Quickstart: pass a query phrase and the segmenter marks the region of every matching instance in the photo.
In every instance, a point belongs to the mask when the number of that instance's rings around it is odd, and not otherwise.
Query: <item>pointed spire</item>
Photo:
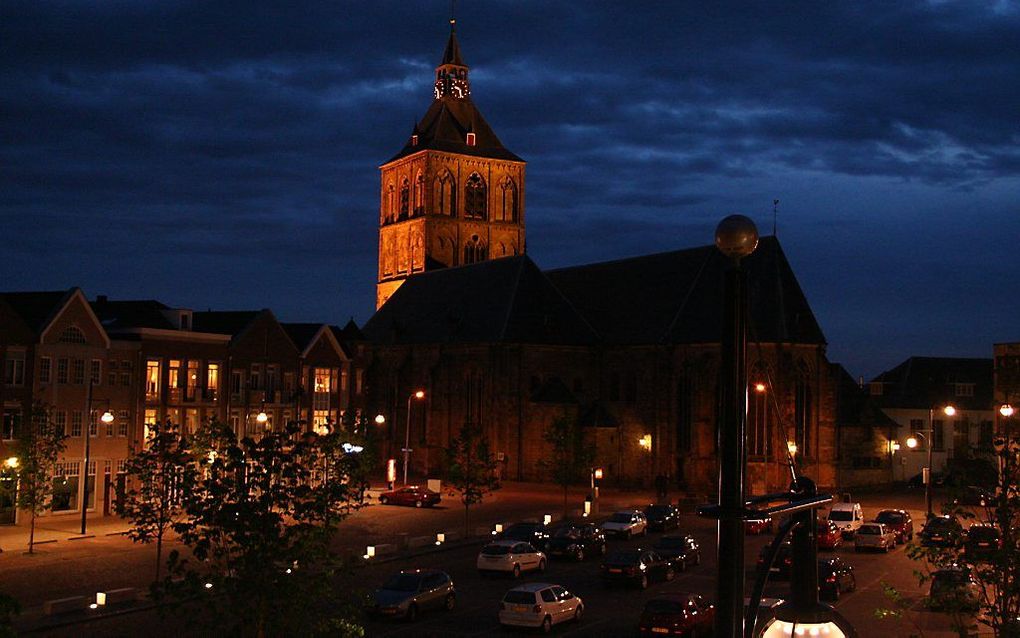
[[[443,57],[441,65],[448,65],[467,66],[462,59],[458,42],[456,38],[455,29],[456,19],[451,17],[450,21],[451,29],[449,39]]]

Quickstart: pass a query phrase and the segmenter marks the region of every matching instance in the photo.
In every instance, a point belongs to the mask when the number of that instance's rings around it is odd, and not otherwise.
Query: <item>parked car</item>
[[[864,516],[860,503],[837,503],[833,504],[828,514],[827,519],[835,524],[839,529],[845,539],[853,538],[856,532],[864,523]]]
[[[693,536],[676,534],[678,535],[668,535],[661,537],[653,547],[654,551],[672,562],[675,570],[683,572],[691,565],[701,565],[700,546]]]
[[[886,509],[880,511],[875,517],[874,522],[882,524],[891,530],[896,534],[896,539],[898,544],[902,544],[913,539],[914,533],[913,522],[909,513],[901,509]]]
[[[541,522],[520,522],[512,525],[505,529],[499,537],[501,539],[521,541],[529,543],[538,549],[544,549],[546,543],[549,538],[549,530],[545,524]]]
[[[644,510],[644,514],[647,521],[648,528],[652,531],[665,531],[669,529],[677,529],[679,526],[679,511],[677,507],[669,504],[649,504]]]
[[[389,504],[396,505],[402,505],[419,507],[430,507],[439,503],[441,499],[441,495],[424,487],[418,486],[407,486],[380,494],[378,498],[379,503],[383,505]]]
[[[773,520],[769,514],[763,512],[759,512],[745,519],[744,526],[746,534],[757,535],[771,532],[773,527]]]
[[[602,564],[601,573],[603,583],[608,586],[616,582],[625,582],[636,585],[645,590],[651,581],[672,581],[675,575],[674,569],[670,561],[652,550],[627,548],[612,551]]]
[[[853,567],[839,557],[825,558],[818,561],[818,584],[820,597],[832,600],[838,600],[843,592],[856,590],[856,581]]]
[[[593,524],[566,524],[556,529],[546,543],[545,551],[549,557],[568,557],[578,561],[583,561],[587,556],[598,555],[606,555],[606,540],[603,531]]]
[[[933,516],[927,520],[923,528],[919,533],[922,546],[948,548],[959,547],[963,539],[963,530],[958,520],[954,517],[947,515]]]
[[[928,607],[934,610],[961,610],[976,611],[980,605],[980,589],[968,570],[956,567],[936,571],[932,576],[928,599]]]
[[[834,550],[841,545],[843,541],[841,532],[837,526],[832,522],[825,519],[819,519],[817,523],[817,545],[819,549],[830,549]]]
[[[505,539],[491,542],[482,548],[477,559],[477,568],[481,574],[496,572],[510,573],[515,578],[519,577],[521,572],[536,570],[544,573],[547,563],[547,559],[544,553],[536,549],[529,543]]]
[[[784,602],[782,598],[775,598],[767,597],[760,600],[755,622],[755,628],[751,635],[759,636],[763,633],[765,626],[775,615],[775,608]],[[750,602],[750,598],[744,597],[743,617],[746,618]]]
[[[614,513],[610,517],[603,525],[603,529],[606,534],[629,539],[633,536],[643,536],[647,534],[647,521],[644,514],[639,511],[636,510],[632,511],[622,511]]]
[[[784,580],[789,579],[792,562],[792,544],[788,541],[779,546],[776,557],[769,569],[770,577],[777,580]],[[760,551],[757,563],[759,568],[763,565],[769,545],[765,545]]]
[[[414,622],[419,613],[431,609],[440,609],[453,610],[456,603],[456,593],[452,580],[447,573],[437,570],[406,570],[394,575],[373,593],[370,611],[376,614],[403,618]]]
[[[865,549],[876,549],[887,553],[896,547],[896,533],[879,523],[865,523],[859,527],[854,539],[854,545],[855,551],[859,552]]]
[[[638,630],[640,636],[651,636],[656,635],[689,637],[712,634],[713,628],[715,607],[696,594],[688,593],[671,593],[656,596],[646,603],[639,621]]]
[[[991,494],[982,487],[973,485],[966,485],[959,489],[956,493],[953,500],[954,505],[973,506],[985,507],[994,500],[994,494]]]
[[[515,587],[507,592],[500,603],[498,618],[501,625],[540,628],[548,634],[554,625],[571,620],[581,621],[584,611],[583,600],[559,585],[544,583],[529,583]]]
[[[974,524],[967,530],[964,545],[964,553],[967,560],[972,563],[989,561],[1001,547],[1001,539],[998,528],[992,525],[984,524]]]

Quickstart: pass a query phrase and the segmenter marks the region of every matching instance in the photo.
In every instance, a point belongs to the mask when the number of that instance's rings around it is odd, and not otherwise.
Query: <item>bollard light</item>
[[[96,596],[95,605],[102,606],[106,605],[107,601],[106,592],[97,592]]]
[[[552,516],[549,514],[545,514],[543,518],[543,522],[546,526],[550,524],[552,520]]]
[[[376,548],[373,546],[367,546],[366,548],[366,552],[363,557],[366,559],[370,559],[374,557]]]
[[[436,546],[440,545],[445,542],[445,533],[441,532],[436,534]]]
[[[592,504],[590,500],[585,500],[584,503],[584,510],[583,514],[585,517],[589,516],[589,515],[591,511],[591,506]]]

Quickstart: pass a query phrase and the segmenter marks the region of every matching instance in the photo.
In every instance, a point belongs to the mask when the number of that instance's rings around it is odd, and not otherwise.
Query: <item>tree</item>
[[[170,551],[165,590],[179,601],[202,600],[210,609],[204,620],[215,619],[225,634],[244,636],[297,635],[361,635],[361,629],[344,617],[352,611],[344,605],[345,593],[336,589],[342,563],[329,547],[338,524],[357,500],[358,488],[351,479],[361,461],[348,443],[347,436],[338,432],[323,434],[304,432],[299,422],[290,422],[282,432],[264,432],[261,437],[237,440],[229,427],[222,424],[207,424],[194,436],[191,451],[196,470],[194,487],[184,495],[184,517],[172,526],[192,555],[186,559],[176,550]]]
[[[458,494],[465,509],[465,535],[469,534],[469,512],[471,506],[482,502],[485,496],[500,488],[500,482],[496,474],[497,462],[491,452],[487,441],[476,428],[465,424],[457,438],[453,440],[447,450],[448,484],[453,488],[449,494],[454,495]]]
[[[539,460],[539,466],[548,472],[553,482],[563,488],[563,512],[565,517],[568,510],[568,495],[569,487],[582,480],[589,473],[595,455],[594,448],[587,442],[584,430],[578,423],[576,418],[564,413],[553,422],[543,435],[545,442],[549,444],[547,457]]]
[[[184,515],[183,496],[193,488],[195,480],[195,465],[186,441],[181,435],[177,426],[168,421],[164,424],[157,423],[149,426],[149,434],[139,450],[134,450],[125,465],[125,471],[132,481],[132,488],[125,494],[118,507],[120,515],[130,521],[132,526],[127,535],[135,542],[145,543],[156,542],[156,567],[154,583],[159,583],[163,561],[162,549],[165,536]]]
[[[947,596],[942,610],[950,616],[953,629],[961,636],[968,636],[975,627],[975,621],[990,628],[997,638],[1020,638],[1020,627],[1017,620],[1020,616],[1020,495],[1016,489],[1020,478],[1020,462],[1016,442],[1011,447],[1000,438],[995,445],[1000,466],[992,489],[976,493],[971,486],[982,483],[974,476],[959,476],[960,487],[950,490],[941,512],[959,520],[990,525],[997,530],[1000,541],[998,546],[979,559],[969,554],[964,543],[943,547],[930,547],[912,543],[907,550],[908,556],[920,563],[921,568],[915,571],[920,585],[930,582],[935,571],[949,565],[960,566],[976,583],[976,596],[963,588]]]
[[[67,435],[50,420],[48,409],[41,404],[35,404],[28,427],[22,427],[16,435],[15,452],[18,462],[18,486],[17,503],[20,508],[30,512],[30,521],[29,554],[34,553],[34,537],[36,518],[52,507],[53,482],[59,456],[64,449]]]

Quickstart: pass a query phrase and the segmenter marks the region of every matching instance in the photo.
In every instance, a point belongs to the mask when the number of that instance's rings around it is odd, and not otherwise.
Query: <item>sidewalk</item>
[[[62,544],[86,538],[121,535],[129,529],[129,523],[116,516],[105,517],[100,515],[94,517],[90,516],[87,521],[87,532],[85,536],[81,535],[81,520],[79,516],[61,516],[57,517],[49,516],[36,518],[35,543],[47,545],[52,549],[52,543]],[[0,526],[0,551],[7,552],[27,551],[30,532],[29,522],[23,522],[16,525],[8,525]]]

